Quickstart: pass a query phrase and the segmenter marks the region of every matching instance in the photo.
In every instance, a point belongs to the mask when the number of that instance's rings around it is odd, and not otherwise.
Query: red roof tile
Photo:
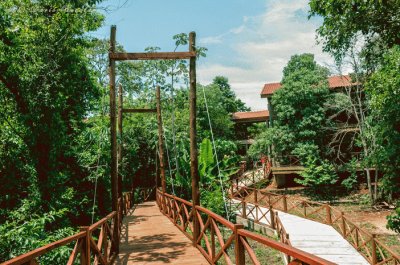
[[[328,78],[329,88],[347,87],[353,85],[355,85],[356,84],[351,82],[351,78],[349,75],[345,75],[343,76],[332,76]]]
[[[232,120],[236,122],[256,122],[267,121],[269,117],[269,113],[266,109],[262,111],[242,112],[237,112],[232,114]]]
[[[281,83],[268,83],[266,84],[265,84],[261,93],[261,97],[269,95],[272,95],[275,91],[281,87]]]
[[[342,76],[332,76],[328,78],[329,88],[333,89],[335,88],[344,87],[352,85],[354,85],[357,83],[351,83],[351,79],[349,75],[344,75]],[[266,84],[265,84],[261,92],[261,97],[263,98],[273,94],[273,93],[281,87],[281,83],[268,83]]]

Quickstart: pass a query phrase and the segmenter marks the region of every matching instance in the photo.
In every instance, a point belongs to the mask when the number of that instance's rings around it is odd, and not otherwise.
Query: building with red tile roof
[[[239,112],[236,112],[232,114],[232,120],[236,123],[245,123],[247,122],[251,123],[260,122],[264,122],[268,121],[269,117],[269,111],[267,110],[263,110],[261,111]]]
[[[351,77],[348,75],[342,75],[338,76],[332,76],[328,78],[329,87],[330,89],[334,89],[351,86],[357,84],[352,82],[351,81]],[[266,83],[263,88],[261,92],[261,98],[266,98],[270,96],[277,90],[282,87],[281,83]]]

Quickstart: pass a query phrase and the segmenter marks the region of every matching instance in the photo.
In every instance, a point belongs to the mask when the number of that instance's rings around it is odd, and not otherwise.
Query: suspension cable
[[[225,208],[227,220],[229,220],[229,214],[227,205],[226,200],[225,189],[224,191],[222,176],[219,164],[219,160],[217,154],[217,153],[214,136],[212,126],[207,100],[205,93],[205,90],[203,85],[202,87],[203,95],[205,103],[206,110],[209,124],[212,141],[214,151],[214,155],[217,163],[218,174],[219,180]]]
[[[163,129],[163,134],[166,150],[168,164],[169,170],[169,174],[170,176],[172,189],[173,195],[177,195],[175,193],[174,184],[174,180],[172,176],[171,164],[170,161],[168,145],[167,143],[167,139],[165,135],[165,134]]]

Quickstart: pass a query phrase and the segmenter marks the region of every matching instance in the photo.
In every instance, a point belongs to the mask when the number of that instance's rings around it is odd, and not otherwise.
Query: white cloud
[[[199,42],[202,46],[203,45],[215,44],[222,43],[222,38],[223,36],[221,35],[219,36],[212,36],[201,38],[200,37]]]
[[[291,1],[287,0],[281,1],[275,0],[267,2],[265,12],[258,16],[243,18],[243,24],[217,36],[214,41],[211,36],[204,39],[222,43],[229,40],[231,44],[231,60],[208,63],[206,59],[199,67],[199,82],[208,83],[217,75],[223,75],[227,77],[237,95],[253,109],[260,109],[266,107],[265,99],[259,98],[263,83],[280,81],[283,69],[292,55],[302,53],[313,53],[317,62],[324,65],[334,63],[329,55],[323,53],[321,47],[315,43],[315,31],[319,23],[307,20],[308,1],[304,0],[298,1]]]

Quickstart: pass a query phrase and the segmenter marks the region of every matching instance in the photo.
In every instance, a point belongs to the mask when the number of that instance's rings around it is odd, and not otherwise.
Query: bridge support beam
[[[120,172],[122,168],[122,139],[123,129],[122,125],[123,119],[123,112],[122,114],[123,106],[123,89],[121,84],[119,84],[118,89],[118,135],[120,140],[118,146],[118,161],[117,165],[118,169],[118,198],[123,198],[122,194],[123,190],[122,180],[122,176]]]
[[[159,155],[159,165],[160,171],[161,185],[163,194],[167,193],[166,192],[166,184],[165,173],[164,152],[163,129],[162,125],[161,104],[161,95],[160,86],[156,86],[156,100],[158,131],[158,135]],[[163,204],[163,210],[165,210],[164,207],[164,202],[162,202]]]
[[[112,206],[112,210],[117,212],[113,232],[114,242],[112,251],[115,253],[119,253],[119,230],[118,226],[119,222],[118,205],[118,169],[117,154],[116,121],[116,100],[115,77],[115,65],[116,63],[114,59],[111,59],[109,54],[109,68],[110,90],[110,115],[111,137],[111,180]],[[110,54],[114,53],[116,45],[116,26],[111,26],[110,43]]]
[[[199,182],[198,163],[197,145],[196,136],[197,131],[196,128],[196,57],[190,57],[190,67],[189,71],[190,83],[190,90],[189,94],[190,106],[190,156],[191,160],[192,196],[193,209],[192,213],[194,214],[193,219],[193,244],[196,245],[200,232],[200,226],[195,207],[200,204]],[[190,32],[189,37],[189,52],[195,52],[195,36],[196,38],[195,32]]]

